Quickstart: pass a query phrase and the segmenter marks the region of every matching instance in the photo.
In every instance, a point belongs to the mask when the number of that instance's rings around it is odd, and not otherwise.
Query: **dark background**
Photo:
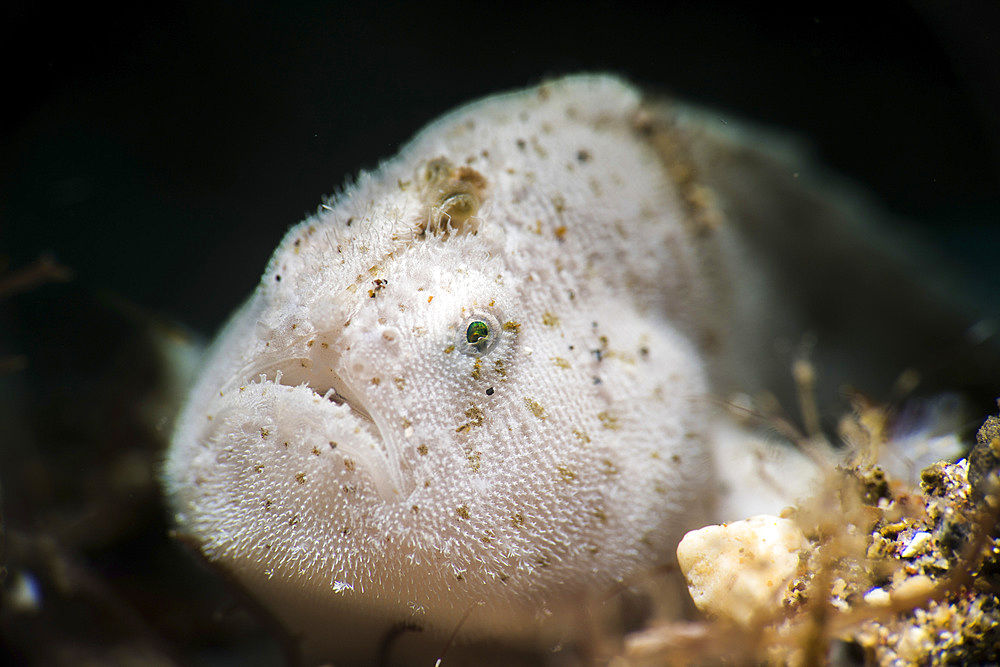
[[[813,144],[822,160],[869,188],[891,208],[987,279],[1000,225],[1000,9],[996,2],[899,1],[780,3],[782,9],[734,0],[554,5],[539,3],[418,3],[371,6],[360,3],[232,3],[209,0],[103,10],[82,3],[61,7],[15,2],[2,20],[4,115],[0,145],[0,255],[15,269],[47,249],[74,271],[78,285],[109,291],[207,334],[250,292],[281,235],[360,168],[373,168],[427,122],[456,105],[499,90],[535,83],[546,77],[583,70],[609,70],[677,95],[799,133]]]

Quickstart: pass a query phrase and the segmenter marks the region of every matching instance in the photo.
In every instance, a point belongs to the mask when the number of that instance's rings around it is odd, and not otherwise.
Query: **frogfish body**
[[[297,640],[307,661],[369,662],[393,627],[418,626],[431,638],[466,637],[534,645],[566,636],[579,622],[580,610],[672,561],[674,548],[685,531],[710,521],[718,494],[712,441],[713,397],[768,389],[780,398],[793,395],[781,340],[793,345],[814,326],[817,292],[851,293],[851,285],[868,279],[834,251],[854,236],[844,207],[805,187],[780,151],[762,151],[717,118],[677,104],[650,99],[613,76],[577,76],[475,103],[438,120],[374,173],[367,173],[286,234],[256,290],[213,343],[175,431],[164,474],[179,532],[272,612]],[[835,360],[862,325],[873,348],[908,326],[909,338],[874,365],[856,364],[852,380],[886,385],[915,348],[940,335],[933,327],[915,326],[907,299],[884,300],[884,290],[823,298],[823,313],[839,320],[815,346],[818,361]],[[836,396],[842,365],[829,363],[829,387],[818,387],[818,397]],[[837,291],[825,281],[837,261],[845,278]],[[864,250],[847,246],[856,265],[871,265]],[[897,274],[886,268],[882,286],[898,285]]]

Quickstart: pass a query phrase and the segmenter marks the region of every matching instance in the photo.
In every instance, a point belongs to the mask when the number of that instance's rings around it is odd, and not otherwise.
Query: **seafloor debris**
[[[967,460],[936,462],[923,470],[918,489],[885,473],[870,454],[886,444],[883,418],[863,410],[848,426],[857,449],[850,461],[838,467],[813,499],[785,513],[803,532],[809,544],[799,551],[798,572],[780,602],[752,617],[717,614],[701,622],[663,624],[629,636],[622,665],[705,664],[741,664],[814,665],[818,664],[943,665],[1000,664],[1000,496],[997,483],[1000,419],[990,418],[979,432],[978,443]]]

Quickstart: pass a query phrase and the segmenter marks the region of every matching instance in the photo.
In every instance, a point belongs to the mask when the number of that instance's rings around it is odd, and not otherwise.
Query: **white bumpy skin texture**
[[[445,636],[461,624],[463,635],[533,641],[575,608],[672,560],[674,547],[685,530],[704,524],[712,468],[701,432],[707,380],[691,333],[700,327],[696,255],[687,212],[658,155],[636,133],[640,97],[613,77],[578,77],[473,104],[432,124],[395,158],[356,182],[287,234],[254,294],[216,340],[177,427],[166,465],[166,484],[179,532],[273,612],[317,659],[372,655],[382,631],[407,622]]]

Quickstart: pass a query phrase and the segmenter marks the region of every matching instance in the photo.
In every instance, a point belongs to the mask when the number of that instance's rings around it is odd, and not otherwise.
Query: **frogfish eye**
[[[466,319],[458,330],[458,347],[467,354],[474,356],[481,356],[492,350],[498,342],[501,336],[501,328],[499,322],[492,314],[485,312],[476,312]]]
[[[490,335],[489,325],[481,320],[475,320],[469,323],[466,332],[466,340],[468,344],[478,347],[484,346],[488,343]]]

